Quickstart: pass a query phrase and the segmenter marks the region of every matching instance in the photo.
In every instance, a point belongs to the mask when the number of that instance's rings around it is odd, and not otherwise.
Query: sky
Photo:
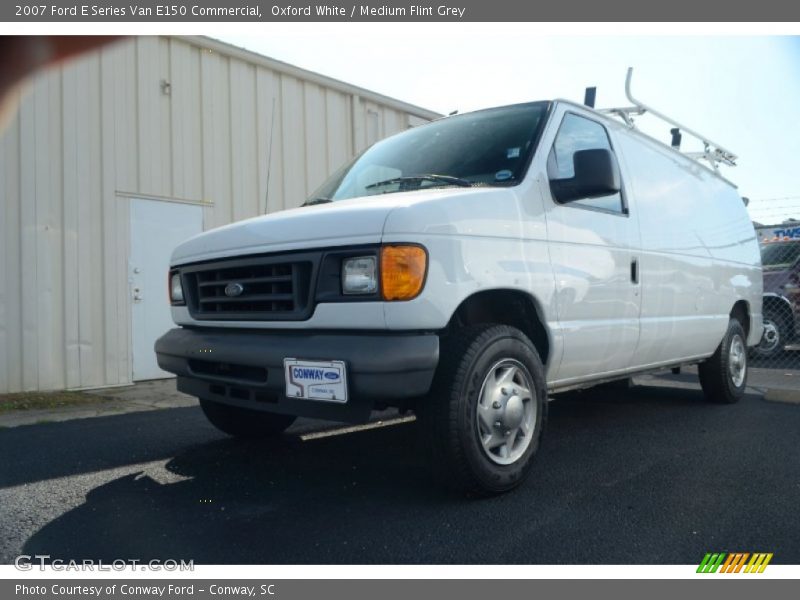
[[[339,23],[335,24],[286,24],[266,30],[262,36],[219,36],[223,41],[441,113],[459,112],[525,101],[558,98],[582,101],[586,86],[597,86],[597,108],[627,106],[624,84],[627,67],[634,67],[632,90],[633,96],[738,155],[738,167],[721,167],[721,173],[739,187],[740,194],[751,199],[749,210],[753,219],[765,224],[779,223],[788,217],[800,218],[800,37],[704,36],[541,36],[524,24],[439,24]],[[668,143],[670,126],[645,115],[636,122],[643,130]],[[700,150],[684,135],[683,150]]]

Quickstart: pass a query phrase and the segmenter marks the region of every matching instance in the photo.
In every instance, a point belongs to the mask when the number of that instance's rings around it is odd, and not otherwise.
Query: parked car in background
[[[764,242],[761,251],[763,274],[763,314],[764,332],[759,344],[753,348],[753,354],[763,358],[775,357],[783,351],[786,345],[794,340],[800,332],[800,239]]]

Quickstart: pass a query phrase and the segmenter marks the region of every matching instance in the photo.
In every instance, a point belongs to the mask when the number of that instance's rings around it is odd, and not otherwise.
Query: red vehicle
[[[752,348],[755,355],[766,358],[777,356],[800,332],[800,239],[794,239],[764,243],[761,249],[763,272],[763,319],[764,331],[760,344]]]

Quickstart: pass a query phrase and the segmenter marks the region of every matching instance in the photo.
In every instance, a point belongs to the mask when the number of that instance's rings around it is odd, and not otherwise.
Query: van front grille
[[[183,267],[180,270],[190,312],[195,319],[204,320],[299,320],[308,318],[311,305],[311,283],[316,261],[310,256],[273,256],[240,258]]]
[[[258,384],[263,384],[267,382],[268,372],[265,367],[256,367],[252,366],[209,361],[190,359],[188,362],[189,368],[193,374],[203,377],[214,379],[241,380]]]

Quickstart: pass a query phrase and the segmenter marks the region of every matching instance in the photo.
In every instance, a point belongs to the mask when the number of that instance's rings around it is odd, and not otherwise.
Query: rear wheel
[[[296,417],[246,409],[208,400],[199,399],[202,410],[207,418],[216,428],[229,435],[236,437],[257,439],[273,437],[279,435],[295,421]]]
[[[731,318],[725,336],[714,354],[708,359],[699,365],[698,370],[701,386],[706,397],[711,402],[728,404],[738,402],[744,393],[747,379],[747,359],[746,336],[742,327],[738,320]]]
[[[431,393],[418,412],[433,455],[433,466],[447,483],[463,491],[476,494],[494,494],[508,491],[520,484],[528,473],[542,434],[547,409],[544,370],[540,359],[530,340],[518,329],[503,325],[481,325],[467,328],[442,341],[441,360]]]

